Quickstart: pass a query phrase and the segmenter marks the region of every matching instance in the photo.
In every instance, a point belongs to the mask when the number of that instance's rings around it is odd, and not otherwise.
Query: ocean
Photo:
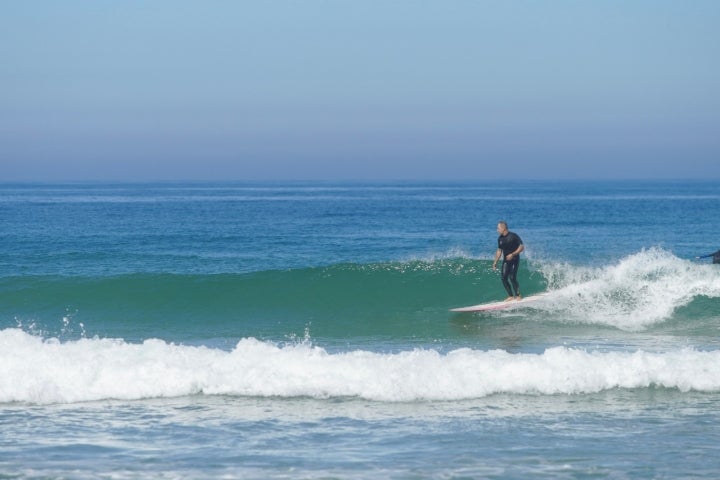
[[[45,479],[224,478],[237,479],[716,478],[720,469],[720,266],[698,257],[720,249],[720,181],[385,182],[0,184],[0,478]],[[506,298],[492,264],[500,219],[525,241],[519,274],[523,295],[549,292],[542,300],[512,310],[458,315],[449,309]]]

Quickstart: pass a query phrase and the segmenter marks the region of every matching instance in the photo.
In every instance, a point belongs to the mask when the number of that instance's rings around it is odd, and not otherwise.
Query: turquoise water
[[[0,478],[652,478],[713,476],[720,468],[717,452],[720,438],[720,267],[693,258],[720,249],[720,225],[711,219],[720,207],[720,182],[627,182],[533,182],[454,184],[385,183],[0,185]],[[545,300],[519,309],[483,314],[452,314],[449,308],[505,298],[499,277],[491,268],[496,242],[495,224],[503,218],[526,243],[519,276],[524,295],[548,290]]]

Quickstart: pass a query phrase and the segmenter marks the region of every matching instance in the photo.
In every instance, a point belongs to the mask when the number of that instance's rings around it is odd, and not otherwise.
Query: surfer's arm
[[[524,246],[525,245],[521,244],[520,245],[516,250],[506,256],[507,260],[511,260],[512,258],[513,257],[518,255],[522,252],[524,251]]]
[[[498,248],[496,252],[493,264],[493,269],[496,270],[497,268],[497,263],[502,254],[502,250]]]

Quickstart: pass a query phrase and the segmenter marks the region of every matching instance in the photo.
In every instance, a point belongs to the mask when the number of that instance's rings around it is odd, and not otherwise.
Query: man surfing
[[[504,301],[519,300],[522,298],[520,293],[519,284],[517,280],[517,273],[519,265],[520,253],[524,251],[524,246],[520,237],[516,234],[508,230],[507,222],[501,221],[497,223],[498,241],[498,248],[496,252],[493,264],[493,269],[497,271],[497,264],[501,255],[503,256],[502,271],[502,283],[509,296]]]

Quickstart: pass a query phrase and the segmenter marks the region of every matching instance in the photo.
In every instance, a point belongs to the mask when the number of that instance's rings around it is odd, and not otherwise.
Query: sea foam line
[[[378,401],[455,400],[479,398],[498,393],[540,395],[593,393],[609,389],[662,387],[688,391],[720,391],[720,351],[700,351],[689,349],[660,353],[642,351],[628,352],[601,352],[561,347],[551,348],[540,354],[513,354],[502,350],[482,351],[465,348],[443,353],[432,350],[414,350],[397,353],[378,353],[359,350],[332,354],[307,342],[283,346],[250,338],[241,340],[232,351],[173,344],[154,339],[137,344],[115,339],[84,339],[66,342],[33,336],[18,329],[0,330],[0,402],[67,403],[111,399],[137,399],[205,394],[270,397],[355,397]]]

